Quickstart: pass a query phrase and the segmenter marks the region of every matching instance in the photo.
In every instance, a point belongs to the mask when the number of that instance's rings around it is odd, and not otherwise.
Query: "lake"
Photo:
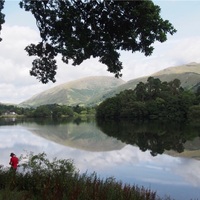
[[[146,122],[122,121],[118,122],[110,121],[105,122],[92,120],[83,121],[79,120],[56,121],[46,120],[31,121],[15,119],[0,119],[0,164],[7,167],[10,159],[9,155],[12,151],[18,156],[27,152],[34,152],[34,154],[45,152],[49,158],[73,159],[75,166],[79,169],[81,173],[87,172],[89,174],[96,172],[99,177],[104,178],[113,177],[117,180],[134,185],[143,186],[157,192],[160,197],[169,196],[177,200],[195,200],[200,199],[200,128],[198,124],[190,126],[186,124],[176,124],[156,122]]]

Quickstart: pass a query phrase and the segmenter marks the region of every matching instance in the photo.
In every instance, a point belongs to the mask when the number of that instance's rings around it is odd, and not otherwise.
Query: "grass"
[[[108,178],[104,180],[99,178],[96,173],[88,175],[87,173],[81,174],[78,171],[75,167],[72,160],[59,160],[55,159],[51,162],[46,158],[46,154],[42,153],[37,155],[30,154],[25,158],[29,157],[22,165],[24,170],[20,173],[11,171],[8,169],[2,167],[0,170],[0,200],[161,200],[161,198],[156,195],[156,192],[154,192],[149,189],[142,187],[128,185],[121,182],[117,182],[114,178]],[[166,197],[165,200],[169,200],[171,199]]]

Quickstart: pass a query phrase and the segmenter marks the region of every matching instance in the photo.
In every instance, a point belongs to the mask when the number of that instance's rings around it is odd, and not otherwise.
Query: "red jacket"
[[[11,168],[17,169],[18,163],[18,158],[15,156],[14,156],[10,158],[10,165],[13,167]]]

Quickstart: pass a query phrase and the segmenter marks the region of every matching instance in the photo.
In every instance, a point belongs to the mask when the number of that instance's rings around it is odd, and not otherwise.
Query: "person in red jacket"
[[[17,169],[19,160],[14,153],[11,153],[10,156],[11,157],[10,160],[9,164],[11,165],[11,170],[12,168],[15,172]]]

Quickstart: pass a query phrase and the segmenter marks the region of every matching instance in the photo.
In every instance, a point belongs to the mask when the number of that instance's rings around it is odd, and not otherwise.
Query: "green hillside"
[[[134,89],[139,82],[146,82],[149,76],[133,79],[127,82],[123,81],[122,79],[118,79],[113,77],[99,76],[89,77],[66,83],[52,88],[34,96],[26,101],[22,102],[19,106],[37,106],[47,104],[60,104],[69,105],[73,106],[78,104],[81,105],[90,106],[98,104],[104,100],[117,94],[124,90],[129,89]],[[196,90],[200,83],[200,63],[189,63],[189,64],[167,68],[151,75],[153,78],[158,78],[162,81],[171,81],[175,79],[179,79],[183,88],[188,89]]]
[[[181,86],[186,89],[193,89],[199,82],[200,84],[200,74],[195,73],[191,72],[184,72],[186,73],[178,74],[167,74],[155,75],[151,75],[155,78],[159,78],[162,81],[166,81],[168,82],[173,80],[177,78],[178,79],[181,81]],[[149,77],[143,77],[141,78],[140,78],[129,81],[126,83],[120,86],[116,89],[106,94],[105,96],[108,95],[112,96],[114,94],[116,94],[126,89],[134,89],[140,81],[141,82],[146,82],[148,78]],[[112,95],[110,95],[111,93]]]
[[[89,77],[69,82],[52,88],[34,96],[31,98],[19,104],[21,106],[36,106],[48,104],[58,104],[69,105],[73,106],[78,104],[81,105],[88,105],[88,102],[92,99],[98,99],[103,95],[101,94],[107,93],[120,85],[126,83],[122,79],[118,79],[113,77],[99,76],[100,77],[95,76],[97,77]]]
[[[200,63],[191,62],[193,63],[189,63],[185,65],[176,66],[167,68],[163,70],[157,72],[153,74],[153,76],[155,75],[157,76],[165,74],[181,74],[189,72],[193,72],[199,74],[200,74]]]
[[[174,67],[170,67],[153,74],[151,76],[155,78],[159,78],[162,81],[166,81],[168,82],[173,80],[177,78],[178,79],[181,81],[181,86],[185,89],[187,89],[196,90],[197,88],[200,84],[200,63],[190,63],[188,64]],[[139,82],[146,82],[149,76],[147,76],[145,77],[137,78],[129,81],[122,85],[121,85],[115,89],[112,90],[102,96],[99,100],[102,101],[119,93],[127,89],[135,89],[135,88]],[[96,101],[92,102],[90,103],[93,104],[97,103],[97,101]]]

